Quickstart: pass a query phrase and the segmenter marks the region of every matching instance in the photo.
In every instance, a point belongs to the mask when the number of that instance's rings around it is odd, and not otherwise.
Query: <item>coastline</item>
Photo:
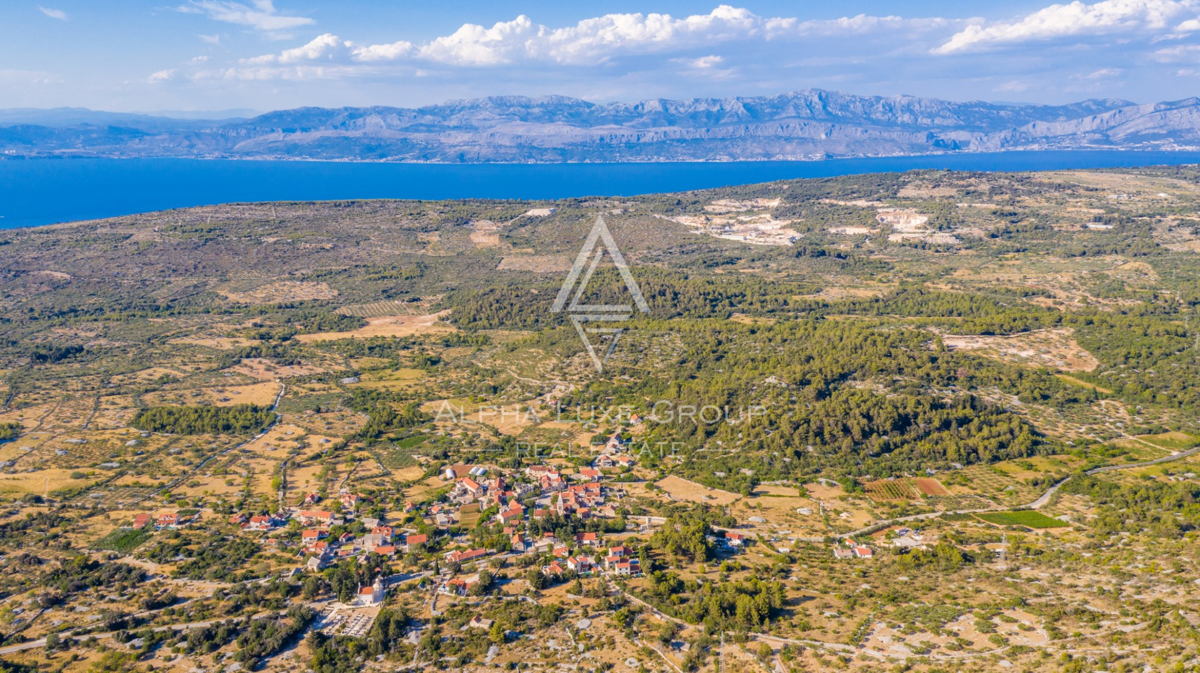
[[[927,170],[979,172],[1030,172],[1200,164],[1200,151],[1107,150],[1009,151],[990,153],[949,153],[887,157],[841,158],[812,161],[557,163],[437,163],[228,159],[123,159],[74,157],[0,160],[0,230],[93,220],[197,206],[278,201],[330,201],[386,199],[428,201],[474,199],[540,201],[567,198],[616,197],[685,192],[796,179]]]

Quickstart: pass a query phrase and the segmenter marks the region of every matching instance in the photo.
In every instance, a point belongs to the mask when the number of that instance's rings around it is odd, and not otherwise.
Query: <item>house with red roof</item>
[[[524,510],[520,508],[513,508],[511,509],[504,510],[496,514],[498,523],[505,524],[521,521],[524,517]]]
[[[531,466],[526,468],[525,472],[527,476],[533,479],[541,479],[542,477],[559,474],[555,468],[547,466]]]
[[[303,523],[307,524],[332,525],[334,517],[333,513],[329,511],[317,510],[302,510],[297,514],[296,518]]]
[[[447,562],[454,563],[464,563],[487,555],[491,552],[485,549],[468,549],[470,550],[454,551],[446,553],[444,557]]]
[[[551,492],[561,490],[566,487],[566,483],[557,472],[540,477],[540,483],[539,481],[542,492]]]
[[[245,529],[252,531],[270,531],[278,522],[273,517],[265,515],[255,515],[250,518],[248,523]]]
[[[470,576],[459,578],[453,578],[444,583],[438,590],[441,593],[448,595],[466,595],[473,586],[479,583],[478,573]]]
[[[627,561],[619,561],[612,566],[612,573],[619,576],[636,576],[641,574],[640,565],[637,559],[631,559]]]
[[[485,492],[484,488],[477,482],[469,477],[466,477],[459,480],[456,485],[456,490],[461,490],[471,497],[476,498],[482,496]]]

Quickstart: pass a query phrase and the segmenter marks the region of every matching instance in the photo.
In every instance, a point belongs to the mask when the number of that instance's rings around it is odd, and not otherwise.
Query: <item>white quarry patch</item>
[[[707,214],[701,215],[657,216],[664,219],[682,224],[704,235],[758,245],[768,245],[789,246],[804,235],[791,228],[792,220],[777,220],[770,213],[753,211],[777,207],[782,202],[778,199],[755,199],[746,201],[718,200],[704,207]]]
[[[927,233],[923,226],[928,222],[929,217],[912,211],[904,210],[880,210],[876,216],[877,221],[885,225],[890,226],[897,232],[906,233]]]

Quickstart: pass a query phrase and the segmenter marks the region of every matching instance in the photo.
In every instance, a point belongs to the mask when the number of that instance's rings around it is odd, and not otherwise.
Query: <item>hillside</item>
[[[600,104],[559,96],[532,98],[516,96],[457,101],[419,108],[305,108],[273,112],[251,118],[207,122],[68,110],[46,111],[42,122],[34,111],[0,112],[0,153],[12,156],[51,156],[258,158],[439,162],[549,162],[789,160],[983,151],[1066,149],[1182,149],[1200,146],[1200,103],[1194,98],[1143,106],[1119,99],[1100,99],[1059,106],[957,102],[907,96],[860,96],[820,90],[806,90],[776,96]]]
[[[525,670],[529,667],[660,671],[809,670],[1020,671],[1187,669],[1200,605],[1187,587],[1200,582],[1200,360],[1200,170],[1191,166],[1039,173],[914,172],[789,181],[676,194],[552,201],[358,201],[231,204],[0,232],[0,667],[15,670],[315,670]],[[625,331],[591,334],[606,359],[598,370],[567,311],[553,310],[562,282],[602,214],[648,309],[604,324]],[[632,305],[629,286],[606,258],[587,273],[579,304]]]

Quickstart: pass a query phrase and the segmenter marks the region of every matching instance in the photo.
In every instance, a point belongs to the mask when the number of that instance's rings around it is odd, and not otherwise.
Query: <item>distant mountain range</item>
[[[1012,150],[1081,149],[1200,150],[1200,98],[1144,105],[1117,99],[1095,99],[1059,106],[947,101],[929,98],[860,96],[820,90],[806,90],[775,96],[676,101],[659,99],[630,103],[595,104],[569,97],[490,97],[416,108],[304,108],[272,112],[249,118],[205,120],[69,109],[41,110],[0,110],[0,156],[172,157],[431,162],[601,162],[786,160]]]

